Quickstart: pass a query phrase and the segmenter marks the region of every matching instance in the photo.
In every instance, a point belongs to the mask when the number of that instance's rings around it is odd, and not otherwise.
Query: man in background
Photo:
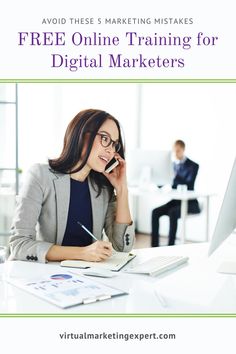
[[[177,189],[177,185],[186,185],[188,190],[194,190],[194,185],[197,174],[198,173],[199,165],[185,156],[185,143],[181,140],[176,140],[173,146],[173,151],[175,159],[173,164],[174,172],[174,178],[172,186],[173,189]],[[177,228],[177,223],[180,216],[181,202],[178,200],[171,200],[171,201],[157,208],[152,211],[152,236],[151,247],[159,247],[159,218],[164,215],[169,216],[170,221],[169,234],[169,238],[168,245],[174,245],[175,243]],[[188,213],[195,214],[200,213],[199,205],[197,199],[188,201]]]

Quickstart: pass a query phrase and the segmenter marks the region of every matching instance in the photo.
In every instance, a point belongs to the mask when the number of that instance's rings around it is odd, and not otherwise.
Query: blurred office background
[[[0,244],[7,244],[15,202],[15,195],[19,192],[25,173],[30,166],[36,162],[46,162],[49,157],[57,157],[61,151],[64,133],[68,123],[80,110],[88,108],[96,108],[106,110],[120,120],[124,131],[129,172],[133,164],[139,164],[139,156],[133,157],[133,151],[137,149],[145,150],[170,151],[173,143],[177,139],[183,139],[186,144],[186,155],[201,165],[196,182],[195,189],[199,191],[206,191],[214,194],[210,201],[210,236],[214,228],[235,155],[235,138],[236,112],[235,103],[236,86],[232,84],[116,84],[76,84],[43,84],[0,84]],[[151,209],[159,204],[158,196],[147,192],[145,196],[130,199],[137,227],[138,239],[144,243],[137,243],[137,247],[150,245],[151,215]],[[205,219],[204,210],[197,216],[187,219],[187,242],[204,242],[204,227]],[[163,217],[161,232],[164,236],[163,243],[167,243],[166,237],[168,230],[168,224],[167,217]],[[180,220],[178,231],[182,228]]]

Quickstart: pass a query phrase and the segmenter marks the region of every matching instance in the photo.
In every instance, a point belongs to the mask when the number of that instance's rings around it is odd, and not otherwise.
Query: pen
[[[76,222],[91,236],[94,240],[98,241],[98,240],[95,235],[92,234],[83,224],[78,221]]]
[[[168,305],[166,301],[165,300],[161,294],[160,296],[160,293],[156,290],[154,290],[154,292],[159,302],[162,306],[163,307],[165,308],[169,306]]]

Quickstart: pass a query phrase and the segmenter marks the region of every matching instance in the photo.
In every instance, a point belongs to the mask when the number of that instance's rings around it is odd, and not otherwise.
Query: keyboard
[[[188,257],[180,256],[157,256],[150,259],[149,260],[134,266],[125,271],[129,273],[146,274],[151,276],[155,276],[172,269],[178,267],[178,266],[187,262],[189,258]]]

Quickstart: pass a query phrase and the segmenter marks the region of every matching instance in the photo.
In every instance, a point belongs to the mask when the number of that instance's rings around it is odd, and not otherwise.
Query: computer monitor
[[[210,245],[208,255],[211,255],[234,230],[236,226],[236,157],[235,159],[230,177],[223,201],[221,207],[218,218]]]
[[[153,150],[136,149],[131,151],[127,155],[127,160],[128,180],[130,185],[140,185],[143,181],[148,183],[152,183],[158,186],[162,186],[168,184],[172,184],[174,173],[173,168],[173,164],[171,158],[171,151]]]

